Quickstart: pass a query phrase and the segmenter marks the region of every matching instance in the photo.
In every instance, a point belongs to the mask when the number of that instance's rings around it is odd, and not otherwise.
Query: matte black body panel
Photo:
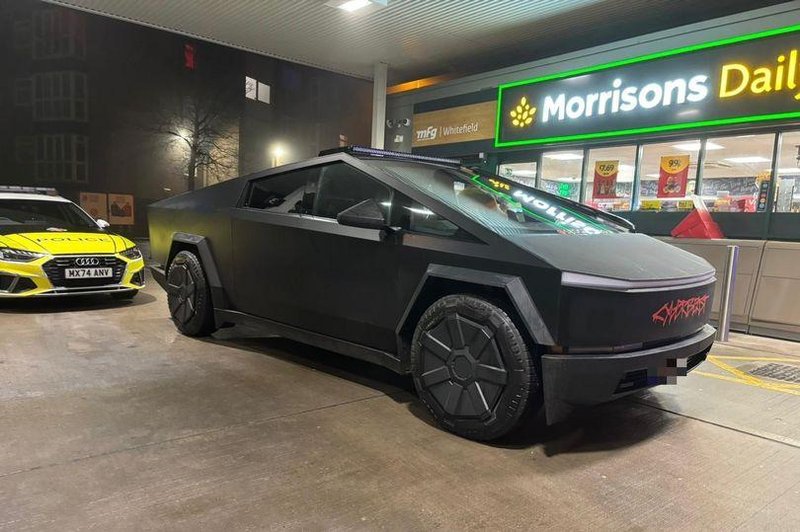
[[[595,290],[581,288],[565,287],[563,292],[561,329],[559,340],[563,345],[573,347],[602,347],[621,346],[645,342],[657,342],[690,336],[700,330],[709,321],[714,285],[714,279],[701,286],[675,290],[617,291]]]
[[[248,325],[256,327],[268,334],[272,334],[304,343],[387,367],[399,373],[402,372],[400,361],[395,355],[361,345],[348,342],[339,339],[269,320],[230,310],[215,310],[217,322]]]
[[[531,338],[540,345],[552,345],[553,341],[549,331],[525,286],[519,277],[491,272],[467,269],[460,267],[431,264],[427,269],[406,308],[396,330],[398,336],[406,327],[414,327],[415,323],[408,323],[415,303],[433,279],[443,279],[453,281],[464,282],[474,285],[479,285],[501,288],[505,293],[523,322]]]
[[[563,419],[575,406],[589,406],[612,400],[645,388],[670,382],[668,378],[680,374],[678,368],[682,365],[685,370],[690,371],[704,359],[714,340],[715,330],[710,326],[706,325],[693,335],[670,344],[653,348],[617,354],[592,354],[572,355],[546,354],[542,356],[542,377],[547,421],[551,424]],[[632,380],[632,386],[622,388],[621,383],[625,383],[626,376],[641,374],[641,381]]]
[[[566,271],[623,280],[634,281],[666,280],[671,279],[679,280],[709,273],[712,269],[704,259],[683,250],[642,234],[617,233],[585,236],[567,235],[539,235],[519,237],[512,237],[514,243],[535,254],[555,268]]]
[[[179,195],[153,204],[148,208],[148,217],[152,260],[167,268],[174,246],[176,232],[205,238],[210,253],[213,257],[222,287],[227,291],[234,286],[234,270],[233,266],[230,211],[239,200],[246,180],[241,178],[228,181],[192,192]]]
[[[661,359],[678,350],[706,350],[708,312],[713,285],[713,268],[701,259],[649,237],[634,234],[501,236],[462,212],[361,159],[345,153],[336,153],[247,176],[152,204],[149,215],[154,277],[161,283],[172,256],[185,245],[197,250],[210,281],[217,323],[255,323],[271,332],[383,365],[400,372],[408,371],[408,342],[420,315],[436,298],[451,293],[476,292],[500,299],[540,351],[567,352],[569,371],[584,360],[602,360],[604,355],[586,358],[578,352],[610,353],[638,349],[650,357],[655,344]],[[335,162],[344,162],[451,222],[472,237],[467,240],[414,233],[345,226],[333,219],[310,216],[304,211],[284,213],[246,207],[245,197],[251,180]],[[545,355],[551,368],[555,355]],[[614,354],[609,366],[619,367]],[[663,310],[665,319],[653,318]]]

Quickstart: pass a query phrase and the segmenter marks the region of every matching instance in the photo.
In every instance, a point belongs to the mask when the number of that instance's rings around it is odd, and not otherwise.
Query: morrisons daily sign
[[[742,123],[755,123],[800,117],[800,25],[668,51],[499,86],[495,145],[499,147],[552,143]]]

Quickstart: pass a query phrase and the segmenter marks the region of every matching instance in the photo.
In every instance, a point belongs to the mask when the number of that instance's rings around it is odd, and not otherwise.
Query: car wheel
[[[110,293],[112,299],[121,300],[129,300],[134,298],[138,294],[138,290],[125,290],[127,291],[116,292]]]
[[[506,312],[485,300],[469,295],[450,295],[437,300],[421,317],[414,334],[411,350],[411,366],[414,383],[420,397],[442,427],[461,436],[476,440],[492,440],[504,435],[516,427],[527,415],[535,412],[541,404],[540,385],[535,366],[524,339],[516,325]]]
[[[190,336],[204,336],[212,333],[216,330],[213,313],[210,290],[201,264],[197,256],[188,251],[180,251],[170,264],[167,276],[167,293],[169,310],[173,321],[178,329],[184,334]]]

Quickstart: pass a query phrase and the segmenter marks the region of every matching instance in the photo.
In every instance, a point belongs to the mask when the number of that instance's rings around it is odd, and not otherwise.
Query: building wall
[[[318,151],[346,143],[370,142],[371,82],[253,54],[149,28],[29,0],[1,0],[0,5],[0,113],[0,184],[50,186],[77,202],[81,192],[132,194],[135,199],[136,225],[117,229],[133,234],[146,233],[146,205],[158,199],[257,170],[314,156]],[[199,159],[206,164],[190,165],[192,151],[211,154]],[[195,179],[189,183],[190,167],[195,167]],[[195,128],[197,116],[208,120]]]

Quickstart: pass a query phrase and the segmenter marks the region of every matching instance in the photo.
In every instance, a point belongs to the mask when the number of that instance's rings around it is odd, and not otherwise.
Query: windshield
[[[96,223],[84,212],[74,204],[70,202],[63,202],[22,199],[0,199],[0,226],[15,226],[22,225],[56,227],[88,227],[97,228]]]
[[[608,215],[590,207],[568,201],[543,191],[524,186],[496,175],[465,168],[454,168],[387,159],[371,159],[369,163],[374,164],[390,174],[406,182],[465,214],[498,234],[507,235],[540,233],[591,234],[625,232],[629,230]]]

